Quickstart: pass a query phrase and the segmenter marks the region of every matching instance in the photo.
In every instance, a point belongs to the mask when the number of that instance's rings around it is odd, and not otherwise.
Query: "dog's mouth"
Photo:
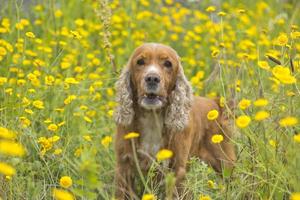
[[[161,108],[164,104],[165,103],[165,99],[164,97],[154,93],[145,93],[140,99],[140,104],[143,108],[148,109],[157,109]]]

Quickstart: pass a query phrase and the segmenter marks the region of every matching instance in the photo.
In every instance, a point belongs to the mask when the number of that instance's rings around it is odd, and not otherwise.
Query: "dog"
[[[236,158],[234,148],[230,141],[231,135],[228,125],[228,120],[224,115],[223,110],[218,101],[193,95],[191,86],[186,78],[178,55],[175,50],[168,46],[156,43],[146,43],[136,48],[122,72],[116,84],[118,106],[116,108],[114,112],[114,117],[117,127],[117,131],[115,141],[116,165],[115,179],[116,185],[116,190],[115,195],[117,199],[135,199],[134,178],[138,176],[134,156],[134,152],[137,155],[140,168],[142,172],[147,172],[157,152],[161,149],[170,149],[173,153],[173,157],[170,158],[168,166],[174,171],[176,179],[176,186],[179,192],[187,171],[187,163],[190,157],[197,157],[204,161],[218,172],[221,172],[222,167],[232,167]],[[211,139],[214,134],[220,134],[224,136],[224,140],[218,144],[212,143]],[[209,120],[207,117],[208,112],[214,109],[218,111],[219,115],[216,120]],[[139,137],[131,140],[124,139],[124,136],[132,131],[140,134]],[[130,143],[134,141],[134,146]]]

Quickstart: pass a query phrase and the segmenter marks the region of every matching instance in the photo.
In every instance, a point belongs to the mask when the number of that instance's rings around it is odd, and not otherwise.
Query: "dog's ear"
[[[167,108],[165,118],[165,124],[168,130],[172,132],[180,132],[185,128],[188,123],[189,118],[189,114],[191,107],[193,95],[192,94],[192,89],[190,84],[186,78],[184,74],[182,66],[180,64],[179,69],[179,71],[177,77],[175,88],[169,97],[169,105]]]
[[[118,104],[118,105],[115,110],[114,114],[114,118],[117,124],[120,124],[126,126],[131,124],[134,116],[133,101],[133,92],[131,86],[130,75],[130,71],[128,67],[126,66],[123,70],[120,76],[118,81],[116,83],[116,91],[117,89],[116,100]]]

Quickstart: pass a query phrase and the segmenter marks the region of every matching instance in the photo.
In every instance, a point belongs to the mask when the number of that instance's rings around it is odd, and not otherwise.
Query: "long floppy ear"
[[[172,132],[179,132],[183,130],[186,126],[188,123],[189,118],[189,114],[191,107],[193,95],[192,93],[192,89],[189,83],[184,74],[182,66],[180,65],[179,71],[177,77],[175,88],[169,97],[169,105],[166,112],[165,119],[165,124],[168,130]]]
[[[123,69],[118,81],[116,83],[116,91],[117,89],[116,100],[118,104],[118,105],[115,110],[114,114],[114,118],[117,124],[120,124],[125,126],[130,125],[133,119],[135,112],[134,114],[133,103],[133,95],[130,80],[130,71],[127,66]]]

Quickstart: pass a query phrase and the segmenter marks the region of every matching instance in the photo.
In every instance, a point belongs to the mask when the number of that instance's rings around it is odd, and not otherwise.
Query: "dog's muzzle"
[[[151,73],[151,74],[146,75],[144,79],[145,83],[145,90],[146,92],[142,97],[140,102],[141,106],[145,108],[145,109],[152,110],[160,108],[163,106],[165,99],[164,101],[165,98],[158,95],[159,92],[161,79],[160,79],[159,75]]]

